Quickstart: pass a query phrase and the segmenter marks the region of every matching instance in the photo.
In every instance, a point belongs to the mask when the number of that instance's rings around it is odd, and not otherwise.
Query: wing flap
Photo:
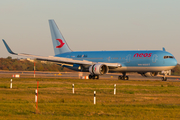
[[[18,55],[28,57],[34,58],[38,60],[48,61],[61,63],[65,63],[78,64],[82,64],[91,65],[94,63],[90,61],[85,61],[81,60],[83,61],[79,60],[75,60],[70,58],[58,57],[47,57],[34,55],[19,53],[21,54],[16,54]]]

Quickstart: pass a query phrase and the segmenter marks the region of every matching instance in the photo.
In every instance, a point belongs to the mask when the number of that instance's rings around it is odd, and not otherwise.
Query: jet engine
[[[109,69],[108,66],[107,66],[104,64],[95,64],[89,67],[89,72],[94,75],[102,75],[108,73]]]
[[[147,77],[153,77],[158,75],[158,72],[147,72],[145,73],[140,73],[142,76]]]

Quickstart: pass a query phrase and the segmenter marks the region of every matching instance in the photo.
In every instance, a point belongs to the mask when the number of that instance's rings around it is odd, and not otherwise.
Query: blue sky
[[[20,53],[27,53],[46,56],[50,56],[54,55],[48,21],[50,19],[54,19],[71,49],[75,51],[104,50],[159,50],[165,47],[167,51],[174,55],[180,64],[180,57],[179,53],[180,49],[180,0],[114,0],[91,0],[87,1],[83,0],[31,0],[27,1],[23,0],[8,0],[0,2],[0,33],[1,39],[5,39],[13,51]],[[2,42],[0,42],[0,57],[7,57],[9,56],[16,57],[18,56],[11,55],[7,52]]]

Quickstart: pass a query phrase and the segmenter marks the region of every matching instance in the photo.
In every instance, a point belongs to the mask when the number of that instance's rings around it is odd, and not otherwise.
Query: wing
[[[38,60],[46,61],[55,62],[62,64],[73,64],[86,65],[90,66],[95,64],[100,63],[107,65],[107,66],[112,68],[112,67],[114,68],[121,67],[121,64],[117,63],[109,63],[99,62],[95,62],[84,60],[75,60],[70,58],[60,57],[50,57],[52,56],[48,57],[44,56],[33,55],[21,53],[17,53],[13,52],[5,41],[6,40],[1,40],[3,41],[6,48],[9,53],[12,54],[22,56],[33,58],[37,59]]]

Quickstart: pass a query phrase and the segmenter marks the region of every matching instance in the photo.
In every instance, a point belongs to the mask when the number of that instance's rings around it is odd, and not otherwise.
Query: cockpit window
[[[171,58],[175,58],[172,56],[164,56],[164,59]]]

